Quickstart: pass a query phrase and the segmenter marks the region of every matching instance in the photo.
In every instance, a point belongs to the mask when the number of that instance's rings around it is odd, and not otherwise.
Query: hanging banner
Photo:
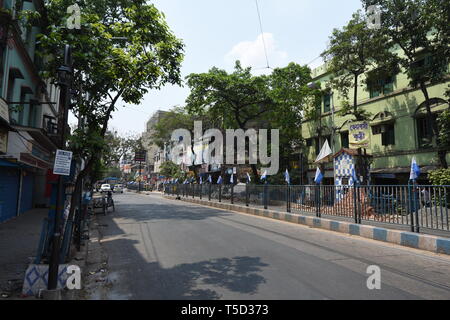
[[[369,148],[370,146],[370,126],[368,122],[354,122],[349,125],[349,145],[350,149]]]

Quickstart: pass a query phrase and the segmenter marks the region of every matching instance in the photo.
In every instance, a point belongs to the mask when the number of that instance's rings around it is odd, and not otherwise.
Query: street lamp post
[[[69,45],[66,45],[64,52],[64,63],[58,70],[58,83],[60,87],[59,125],[60,131],[60,137],[59,146],[62,150],[65,148],[66,138],[66,123],[67,123],[70,99],[70,89],[72,77],[72,66],[71,49]],[[63,200],[64,190],[64,185],[63,176],[60,175],[58,179],[56,206],[54,222],[54,227],[52,239],[52,249],[49,263],[48,284],[48,290],[53,290],[57,289],[57,285],[59,265],[59,259],[61,235],[61,218],[63,214],[64,206]]]

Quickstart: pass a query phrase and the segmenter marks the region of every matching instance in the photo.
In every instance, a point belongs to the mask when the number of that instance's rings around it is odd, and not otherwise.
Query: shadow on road
[[[135,204],[132,206],[122,204],[117,200],[116,205],[117,214],[116,217],[134,220],[138,222],[140,221],[163,220],[204,220],[213,217],[221,217],[230,216],[233,214],[228,214],[223,211],[200,207],[191,207],[182,202],[173,204],[168,211],[167,204],[163,205],[159,204]]]
[[[148,237],[148,241],[138,240],[127,238],[135,235],[127,234],[120,226],[129,219],[135,223],[144,225],[152,220],[202,220],[210,217],[225,216],[230,215],[220,211],[215,212],[207,208],[192,208],[181,205],[173,205],[169,211],[166,205],[153,204],[149,205],[137,204],[131,207],[118,203],[116,213],[106,216],[98,216],[102,235],[104,240],[102,244],[109,257],[109,281],[113,284],[107,295],[106,299],[197,300],[212,300],[221,299],[224,292],[228,292],[250,296],[258,293],[258,287],[267,281],[261,274],[264,267],[269,267],[259,257],[239,256],[231,258],[222,258],[202,261],[193,263],[179,264],[169,268],[163,268],[159,260],[158,253],[151,238],[151,234],[141,234],[142,237]],[[142,232],[146,233],[147,228],[143,228]],[[122,220],[117,223],[115,219]]]

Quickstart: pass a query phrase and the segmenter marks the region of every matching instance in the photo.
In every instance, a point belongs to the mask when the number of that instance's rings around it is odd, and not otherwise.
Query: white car
[[[102,184],[100,190],[101,193],[106,192],[110,192],[112,191],[111,188],[110,184]]]
[[[118,184],[114,186],[113,192],[116,193],[121,193],[125,192],[123,190],[123,186],[120,184]]]

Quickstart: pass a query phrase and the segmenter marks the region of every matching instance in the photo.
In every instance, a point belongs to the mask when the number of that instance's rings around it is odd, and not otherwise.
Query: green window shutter
[[[326,113],[331,111],[331,96],[330,94],[326,94],[326,96],[325,94],[323,98],[324,104],[324,112]]]

